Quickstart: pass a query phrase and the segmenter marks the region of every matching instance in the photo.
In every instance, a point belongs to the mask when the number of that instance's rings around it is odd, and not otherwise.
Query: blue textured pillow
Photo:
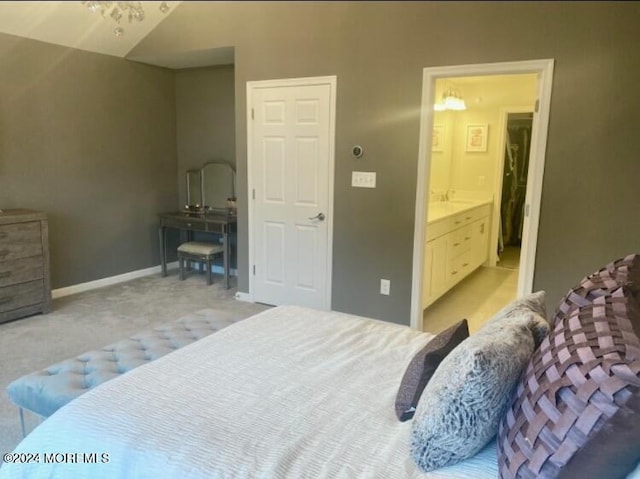
[[[499,423],[510,402],[513,389],[536,348],[549,331],[544,302],[545,293],[541,291],[518,299],[501,310],[477,332],[462,342],[445,357],[426,386],[419,401],[412,425],[411,451],[413,459],[422,470],[428,471],[455,464],[476,454],[496,435]]]

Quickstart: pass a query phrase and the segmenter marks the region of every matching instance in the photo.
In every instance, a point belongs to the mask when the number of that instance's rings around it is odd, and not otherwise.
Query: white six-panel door
[[[328,310],[330,306],[332,195],[334,145],[335,77],[325,77],[248,83],[248,136],[250,276],[251,297],[254,301],[274,305],[293,304]]]

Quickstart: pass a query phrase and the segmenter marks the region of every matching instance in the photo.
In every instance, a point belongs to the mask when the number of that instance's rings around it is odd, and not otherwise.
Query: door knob
[[[322,221],[325,219],[325,215],[321,212],[322,213],[318,213],[317,215],[313,217],[309,217],[309,220],[316,220]]]

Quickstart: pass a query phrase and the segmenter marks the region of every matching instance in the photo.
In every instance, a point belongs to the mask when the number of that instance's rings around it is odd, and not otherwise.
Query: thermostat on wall
[[[359,145],[355,145],[352,149],[352,153],[355,158],[359,158],[362,157],[363,153],[363,148]]]

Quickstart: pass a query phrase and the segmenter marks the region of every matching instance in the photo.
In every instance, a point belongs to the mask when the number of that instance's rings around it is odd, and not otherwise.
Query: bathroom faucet
[[[445,202],[453,199],[454,193],[455,195],[455,190],[449,189],[443,192],[441,191],[443,190],[438,191],[434,190],[430,190],[430,192],[431,198],[435,199],[437,201]]]

